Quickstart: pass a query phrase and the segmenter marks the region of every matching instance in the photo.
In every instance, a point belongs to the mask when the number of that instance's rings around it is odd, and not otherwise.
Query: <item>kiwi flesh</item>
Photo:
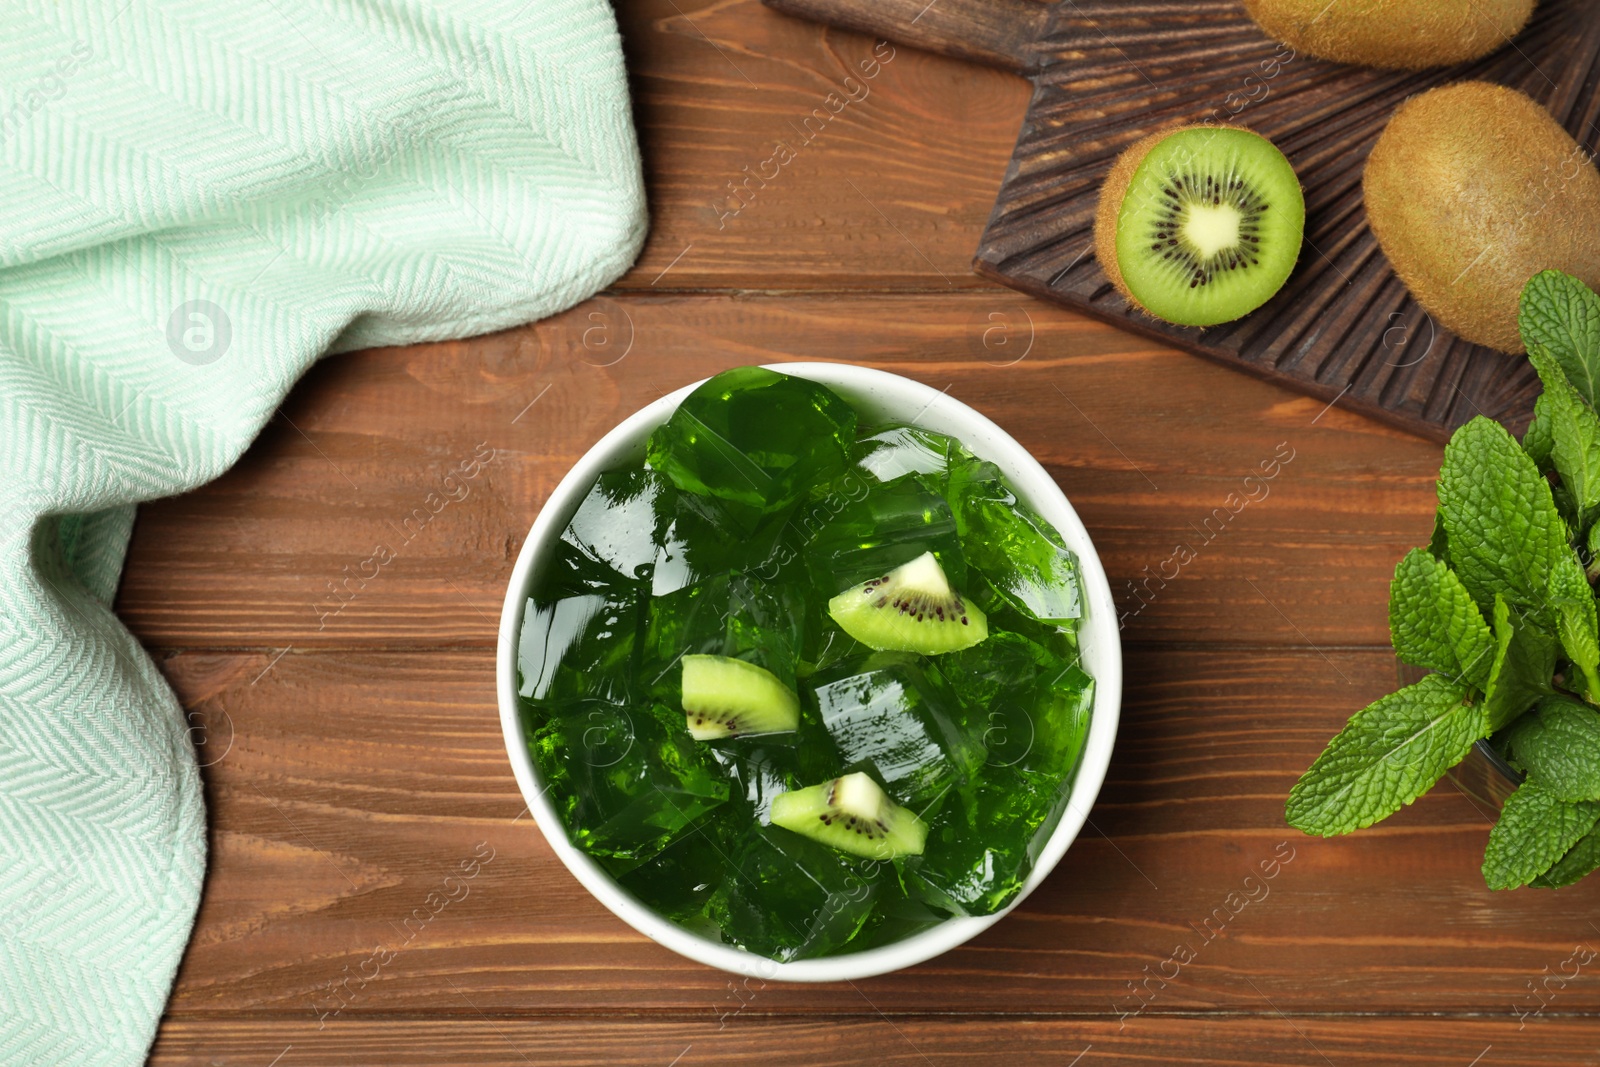
[[[1305,208],[1301,187],[1292,165],[1268,139],[1241,127],[1202,125],[1165,130],[1138,141],[1116,161],[1102,189],[1095,224],[1096,254],[1109,280],[1133,305],[1151,315],[1179,325],[1202,327],[1233,321],[1259,308],[1280,290],[1296,264],[1303,240]]]
[[[1600,287],[1600,174],[1582,147],[1535,101],[1515,90],[1483,82],[1464,82],[1436,89],[1409,100],[1396,112],[1370,154],[1362,182],[1369,226],[1399,277],[1434,321],[1463,339],[1514,354],[1524,351],[1518,327],[1519,296],[1529,279],[1546,268],[1564,271]]]
[[[734,736],[791,731],[798,728],[799,706],[797,695],[770,672],[757,665],[732,657],[692,654],[682,657],[682,705],[690,733],[696,740],[710,740]]]
[[[1246,9],[1267,34],[1300,52],[1331,61],[1391,69],[1418,70],[1467,62],[1489,54],[1508,44],[1526,25],[1535,7],[1535,0],[1334,0],[1245,0]]]
[[[828,614],[848,635],[876,651],[901,651],[932,655],[956,651],[976,645],[988,636],[986,615],[951,587],[936,557],[929,551],[885,574],[858,584],[829,599]]]
[[[825,783],[780,794],[772,800],[770,811],[771,823],[834,848],[865,858],[884,860],[923,853],[928,827],[916,814],[891,800],[873,778],[863,772],[855,772]]]

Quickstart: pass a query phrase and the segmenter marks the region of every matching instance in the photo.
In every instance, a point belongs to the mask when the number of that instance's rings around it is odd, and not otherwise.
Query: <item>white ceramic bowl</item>
[[[984,917],[954,918],[897,943],[852,954],[782,963],[700,937],[651,912],[621,889],[599,865],[570,842],[525,744],[518,709],[516,662],[518,632],[529,591],[580,502],[600,473],[622,464],[641,462],[648,436],[700,382],[686,386],[644,407],[608,433],[576,463],[554,490],[529,532],[512,574],[499,629],[497,678],[502,727],[512,767],[532,816],[558,856],[589,891],[624,922],[668,948],[707,965],[763,979],[812,982],[856,980],[916,965],[963,943],[1001,919],[1047,877],[1078,834],[1102,784],[1113,749],[1123,681],[1119,632],[1110,587],[1087,532],[1055,482],[1026,450],[990,420],[950,396],[895,374],[844,364],[787,362],[771,368],[828,385],[853,404],[870,423],[907,422],[956,438],[976,454],[997,464],[1024,500],[1057,528],[1081,561],[1085,614],[1079,635],[1084,667],[1097,682],[1090,732],[1065,814],[1049,839],[1021,893],[1005,911]]]

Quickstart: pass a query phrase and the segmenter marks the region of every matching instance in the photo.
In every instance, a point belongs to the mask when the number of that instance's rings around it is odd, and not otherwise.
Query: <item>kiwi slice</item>
[[[1295,266],[1303,240],[1306,204],[1293,166],[1271,142],[1246,128],[1207,125],[1186,127],[1154,134],[1136,143],[1117,160],[1102,190],[1095,226],[1096,253],[1107,276],[1132,304],[1152,315],[1178,325],[1203,327],[1233,321],[1259,308],[1280,290]]]
[[[780,794],[770,804],[771,823],[837,849],[871,859],[884,860],[923,853],[928,827],[915,813],[894,803],[867,773],[855,772],[825,783]]]
[[[749,662],[725,656],[693,654],[682,656],[682,704],[690,734],[699,741],[754,734],[793,731],[798,727],[799,707],[797,695],[769,671]]]
[[[951,587],[936,557],[929,551],[882,576],[857,584],[833,597],[828,604],[829,615],[847,634],[874,650],[911,652],[932,655],[969,648],[987,638],[987,616]]]

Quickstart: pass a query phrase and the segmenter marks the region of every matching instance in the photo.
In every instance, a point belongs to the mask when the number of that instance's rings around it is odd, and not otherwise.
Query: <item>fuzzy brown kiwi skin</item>
[[[1518,91],[1482,82],[1466,82],[1437,89],[1407,101],[1395,114],[1370,155],[1362,182],[1369,225],[1399,277],[1434,320],[1463,339],[1514,354],[1524,351],[1518,327],[1520,295],[1529,278],[1548,268],[1564,271],[1600,287],[1600,174],[1585,152],[1541,106]]]
[[[1524,29],[1537,0],[1339,0],[1331,5],[1327,0],[1245,0],[1246,9],[1267,34],[1300,52],[1331,61],[1390,69],[1424,69],[1467,62],[1497,51]]]
[[[1134,143],[1119,156],[1103,184],[1097,208],[1094,230],[1096,255],[1107,278],[1131,306],[1146,314],[1150,314],[1128,290],[1118,263],[1117,248],[1117,227],[1121,209],[1132,181],[1140,166],[1155,147],[1173,135],[1195,129],[1251,131],[1241,126],[1217,124],[1173,125],[1151,134]]]

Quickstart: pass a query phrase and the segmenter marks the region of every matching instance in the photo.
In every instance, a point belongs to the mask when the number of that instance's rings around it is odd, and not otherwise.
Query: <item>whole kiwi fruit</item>
[[[1246,0],[1247,11],[1268,34],[1300,52],[1332,61],[1392,69],[1420,69],[1464,63],[1498,50],[1523,30],[1536,4],[1533,0]]]
[[[1396,112],[1371,153],[1363,179],[1368,224],[1401,280],[1436,321],[1464,339],[1515,354],[1524,351],[1518,329],[1519,296],[1528,280],[1542,270],[1557,269],[1579,277],[1592,287],[1600,286],[1600,177],[1588,153],[1537,103],[1520,92],[1489,83],[1467,82],[1439,88],[1410,99]]]

